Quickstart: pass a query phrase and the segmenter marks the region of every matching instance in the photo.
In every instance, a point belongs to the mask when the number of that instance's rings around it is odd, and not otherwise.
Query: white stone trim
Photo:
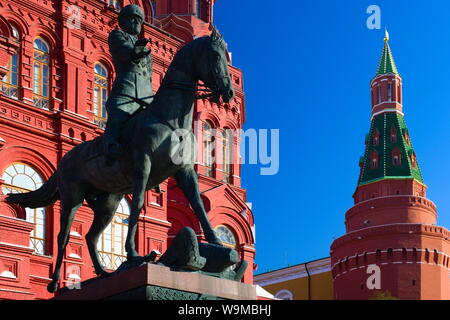
[[[34,293],[26,292],[25,291],[13,290],[0,288],[0,291],[8,292],[17,293],[25,294],[30,295],[34,295]]]
[[[68,256],[68,257],[77,259],[81,259],[81,258],[78,254],[74,253],[70,253]]]
[[[51,278],[43,277],[34,275],[30,275],[30,277],[36,278],[38,279],[49,280],[53,280]]]
[[[397,109],[391,108],[387,109],[384,109],[380,111],[375,113],[372,115],[370,120],[372,121],[375,116],[385,113],[388,113],[395,112],[401,115],[401,116],[405,116],[403,115],[405,114]],[[391,102],[381,102],[383,103],[378,104],[372,107],[375,108],[381,105],[381,104],[388,103],[393,103]]]
[[[443,265],[442,264],[428,263],[420,261],[412,262],[408,262],[399,261],[395,262],[385,262],[378,265],[398,264],[411,264],[415,263],[420,264],[424,264],[433,265],[438,267],[443,268],[449,271],[450,271],[450,268],[446,267]],[[340,276],[352,271],[356,269],[357,268],[352,268],[352,269],[344,271],[341,273],[336,274],[336,276],[334,276],[334,279],[338,278]],[[359,269],[365,268],[369,266],[369,263],[368,265],[364,265],[359,267]]]
[[[430,253],[434,252],[434,250],[439,254],[443,255],[445,257],[450,259],[450,255],[447,254],[438,250],[437,249],[433,249],[433,251],[429,250],[428,250]],[[362,252],[357,256],[363,258],[364,254],[365,254],[369,255],[374,254],[378,251],[372,251],[370,252]],[[346,260],[344,259],[337,262],[333,265],[331,266],[331,270],[333,270],[340,262],[344,262]],[[401,262],[390,262],[393,263],[423,263],[421,262],[412,262],[406,261],[408,262],[399,261]],[[421,252],[426,252],[427,250],[425,249],[420,248],[416,248],[417,253],[418,252],[423,251]],[[387,248],[386,250],[379,250],[380,253],[386,253],[388,252]],[[393,249],[393,251],[403,251],[403,249]],[[347,257],[350,259],[353,258],[357,257],[355,255]],[[413,248],[408,249],[404,248],[408,251],[414,251]],[[433,263],[428,263],[431,264],[435,264]],[[448,269],[450,270],[450,266]],[[366,265],[362,266],[363,267]]]
[[[7,270],[4,270],[4,271],[0,273],[0,277],[5,278],[13,279],[17,279],[17,276],[13,273]]]
[[[359,202],[351,207],[350,209],[356,207],[361,204],[375,200],[380,199],[392,198],[401,197],[411,197],[423,199],[431,203],[435,206],[434,202],[425,197],[413,195],[391,195],[389,196],[383,196],[369,199]]]
[[[30,246],[25,246],[14,244],[4,242],[0,242],[1,245],[5,245],[13,247],[28,249],[35,250]]]
[[[162,223],[171,225],[171,223],[169,221],[155,218],[142,215],[140,215],[140,217],[146,219],[160,222]]]

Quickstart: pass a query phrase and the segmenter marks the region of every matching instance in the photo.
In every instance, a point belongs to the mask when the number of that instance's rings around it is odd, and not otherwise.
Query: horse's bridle
[[[219,91],[220,85],[219,81],[227,77],[226,73],[218,71],[211,55],[208,60],[208,66],[212,73],[212,76],[214,83],[213,85],[204,84],[200,84],[196,82],[171,81],[163,85],[167,87],[177,89],[190,91],[197,92],[205,92],[204,94],[196,95],[196,99],[202,99],[212,97],[216,97],[218,102],[220,98],[216,96],[221,94]],[[189,78],[185,71],[175,66],[170,67],[176,70],[176,71],[185,75]]]
[[[199,84],[194,82],[170,81],[170,82],[162,84],[160,88],[165,87],[172,89],[176,89],[184,91],[197,92],[205,92],[205,94],[196,95],[195,99],[203,99],[215,96],[215,95],[219,94],[217,87],[214,87],[203,84]],[[130,99],[139,104],[142,109],[146,109],[146,108],[151,106],[151,103],[146,102],[145,100],[152,98],[156,96],[156,94],[147,97],[139,98],[134,97],[130,95],[124,94],[119,94],[118,97],[125,97]],[[184,73],[184,71],[177,69],[177,73],[178,72]],[[214,78],[216,81],[217,83],[217,78]]]
[[[167,87],[167,88],[193,92],[204,92],[204,94],[200,94],[195,96],[196,99],[203,99],[213,97],[215,97],[216,102],[220,100],[219,84],[219,80],[223,79],[227,77],[226,73],[221,73],[220,71],[216,71],[217,69],[213,62],[213,58],[210,57],[208,63],[210,69],[212,73],[212,77],[214,80],[214,85],[200,84],[196,82],[190,81],[176,81],[172,80],[162,84],[161,87]],[[141,98],[137,98],[130,95],[124,94],[120,94],[117,96],[128,98],[139,104],[140,108],[136,112],[150,107],[152,104],[147,102],[144,100],[152,98],[156,96],[156,94],[147,97]],[[186,79],[190,77],[184,70],[180,69],[175,66],[171,66],[170,68],[177,72],[181,73],[186,76]],[[172,125],[168,124],[171,129],[175,130]]]

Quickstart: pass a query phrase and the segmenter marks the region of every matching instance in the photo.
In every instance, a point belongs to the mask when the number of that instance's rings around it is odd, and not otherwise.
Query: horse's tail
[[[59,194],[57,184],[57,179],[58,171],[56,171],[50,178],[47,182],[44,183],[41,187],[34,191],[23,193],[11,193],[7,195],[6,200],[8,202],[17,204],[25,208],[25,207],[32,208],[45,207],[53,203],[59,199]]]

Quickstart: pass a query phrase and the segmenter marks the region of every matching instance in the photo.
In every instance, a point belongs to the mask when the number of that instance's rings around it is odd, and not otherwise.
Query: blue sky
[[[252,202],[256,223],[256,237],[258,273],[329,256],[329,247],[334,239],[344,234],[344,213],[353,205],[352,198],[359,172],[358,161],[364,150],[364,138],[369,129],[371,113],[369,83],[375,74],[381,54],[385,25],[390,33],[390,44],[398,70],[403,78],[403,104],[406,121],[428,191],[427,197],[438,206],[438,224],[450,228],[450,172],[449,168],[450,150],[450,34],[450,1],[411,1],[311,0],[267,1],[217,0],[215,7],[215,23],[226,40],[233,55],[233,64],[243,70],[246,99],[246,128],[280,129],[280,171],[275,176],[260,176],[260,165],[245,165],[243,169],[243,185],[248,191],[248,201]],[[381,30],[369,30],[366,25],[368,6],[376,4],[381,8]]]

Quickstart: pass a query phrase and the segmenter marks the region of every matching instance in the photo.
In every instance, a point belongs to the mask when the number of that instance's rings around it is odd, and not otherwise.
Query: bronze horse
[[[47,206],[59,199],[61,203],[60,232],[58,236],[58,253],[52,279],[47,288],[51,292],[55,292],[58,287],[61,265],[75,213],[85,199],[94,213],[94,219],[86,238],[90,255],[97,275],[104,276],[108,275],[98,257],[97,242],[101,234],[111,221],[124,194],[132,194],[129,227],[125,245],[128,261],[138,257],[135,247],[135,237],[138,218],[144,203],[144,191],[154,188],[169,177],[173,177],[188,199],[200,223],[208,242],[221,245],[212,228],[199,193],[197,177],[193,167],[193,161],[173,161],[174,157],[184,154],[195,156],[195,145],[192,131],[193,109],[199,79],[212,92],[213,100],[217,102],[222,98],[224,102],[228,102],[235,96],[229,73],[226,55],[226,45],[222,38],[214,29],[212,35],[195,39],[181,48],[175,56],[151,105],[144,106],[128,120],[122,132],[121,142],[125,150],[124,155],[107,167],[103,151],[103,142],[101,137],[83,143],[75,147],[62,158],[56,171],[43,186],[34,191],[21,194],[9,194],[7,201],[26,207],[34,208]],[[189,133],[183,137],[174,133],[184,131]]]

